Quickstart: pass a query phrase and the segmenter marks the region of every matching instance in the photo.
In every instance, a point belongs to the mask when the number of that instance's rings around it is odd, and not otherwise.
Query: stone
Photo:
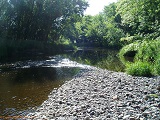
[[[72,80],[67,82],[59,88],[57,90],[54,94],[50,94],[49,100],[46,101],[38,108],[37,113],[35,111],[35,120],[40,119],[44,115],[46,115],[48,120],[52,118],[56,120],[59,118],[65,119],[78,120],[118,120],[116,119],[123,120],[144,120],[150,118],[154,120],[159,120],[159,110],[160,106],[159,102],[159,98],[152,99],[149,94],[153,91],[159,96],[158,90],[156,90],[157,86],[157,79],[152,78],[150,82],[148,79],[150,78],[139,77],[135,77],[129,76],[124,73],[109,72],[105,70],[98,69],[88,70],[85,69]],[[148,82],[149,86],[145,86],[147,80]],[[100,77],[102,82],[98,83]],[[89,76],[91,80],[85,78]],[[58,104],[60,100],[63,104]],[[145,100],[146,95],[148,98]],[[108,77],[102,77],[106,75]],[[117,81],[118,78],[121,81]]]
[[[141,114],[146,117],[147,116],[151,113],[149,111],[145,111]]]
[[[144,120],[144,118],[140,118],[139,120]]]
[[[160,86],[159,87],[158,85],[157,90],[160,91]]]
[[[136,118],[132,117],[130,117],[129,120],[136,120]]]
[[[115,100],[118,100],[118,96],[116,95],[112,97],[114,101]]]
[[[160,105],[159,103],[157,107],[160,109]]]
[[[131,115],[126,115],[122,118],[125,120],[129,118],[130,116]]]
[[[90,117],[87,116],[85,119],[86,120],[90,120]]]

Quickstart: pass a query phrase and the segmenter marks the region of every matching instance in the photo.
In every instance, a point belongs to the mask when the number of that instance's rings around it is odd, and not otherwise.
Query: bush
[[[143,41],[140,45],[138,49],[137,55],[135,57],[135,61],[145,61],[154,63],[156,61],[157,57],[160,52],[160,41],[156,40],[145,40],[147,41]]]
[[[160,75],[160,40],[146,40],[139,42],[135,42],[130,44],[126,46],[121,49],[119,55],[120,59],[125,66],[126,64],[127,69],[126,69],[128,74],[140,76],[142,73],[142,76],[149,76],[151,75],[149,74],[156,75]],[[128,55],[132,55],[133,59],[134,59],[133,62],[130,62],[125,59],[125,55],[126,56]],[[153,69],[152,70],[152,71],[149,70]],[[149,66],[151,67],[146,67]],[[147,75],[148,73],[149,75]],[[138,71],[140,72],[137,72]]]
[[[160,59],[158,59],[155,64],[154,69],[155,67],[155,74],[160,75]]]
[[[132,51],[132,52],[137,53],[138,49],[139,49],[140,43],[139,42],[135,42],[133,43],[132,43],[123,47],[120,51],[119,54],[120,59],[123,64],[125,65],[130,61],[126,61],[125,57],[128,53]],[[133,57],[136,55],[134,54],[135,55],[131,57]]]
[[[137,41],[142,41],[143,39],[144,38],[138,35],[135,36],[129,36],[121,38],[120,41],[124,42],[126,44],[130,44]]]
[[[138,61],[138,62],[130,64],[127,65],[126,72],[131,75],[136,76],[143,76],[148,77],[152,76],[152,72],[151,65],[149,63],[145,62]]]

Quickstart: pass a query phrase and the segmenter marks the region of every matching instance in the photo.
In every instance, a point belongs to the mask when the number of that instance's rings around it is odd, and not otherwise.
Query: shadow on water
[[[25,115],[30,112],[35,110],[37,106],[41,105],[48,97],[49,94],[52,90],[57,88],[62,85],[65,81],[69,80],[82,68],[88,67],[87,65],[95,66],[106,69],[116,71],[124,71],[124,66],[120,61],[117,55],[118,51],[112,50],[90,49],[84,49],[80,50],[66,53],[61,55],[51,56],[46,56],[42,58],[38,59],[31,59],[20,61],[13,62],[2,64],[0,64],[0,117],[5,116]]]
[[[49,94],[53,89],[57,88],[61,85],[67,80],[70,80],[79,70],[79,68],[61,68],[41,67],[39,68],[32,68],[20,69],[12,70],[8,72],[4,72],[0,74],[0,115],[6,116],[9,115],[17,115],[25,113],[30,111],[22,111],[25,110],[30,109],[33,107],[38,106],[42,104],[42,102],[46,100]]]

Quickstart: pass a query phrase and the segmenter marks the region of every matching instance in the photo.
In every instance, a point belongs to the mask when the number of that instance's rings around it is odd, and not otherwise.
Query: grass
[[[156,60],[155,64],[154,68],[156,69],[154,70],[155,72],[155,74],[160,75],[160,57]]]
[[[148,77],[152,76],[152,69],[150,64],[146,62],[142,62],[141,61],[127,65],[126,72],[131,75],[136,76],[141,76]]]
[[[128,45],[122,48],[119,53],[120,60],[121,60],[124,65],[125,63],[126,68],[126,72],[131,75],[140,76],[147,76],[156,75],[160,75],[160,40],[146,40],[139,42],[135,42]],[[136,54],[132,56],[134,60],[132,61],[134,62],[127,61],[125,58],[126,55],[128,55],[128,53],[133,53],[135,52]]]

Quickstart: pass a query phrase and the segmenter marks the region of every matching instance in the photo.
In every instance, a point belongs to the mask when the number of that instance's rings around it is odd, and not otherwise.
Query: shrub
[[[140,43],[136,42],[132,43],[123,47],[120,51],[119,54],[120,60],[121,60],[123,64],[127,64],[128,62],[127,60],[126,62],[125,55],[126,55],[131,51],[137,53],[138,49],[139,49]],[[133,57],[136,55],[132,56]]]
[[[127,36],[120,39],[120,41],[124,42],[126,44],[130,44],[137,41],[142,41],[143,39],[143,37],[138,35],[132,36],[128,36],[127,34]]]
[[[142,76],[150,76],[150,74],[155,75],[160,75],[160,40],[146,40],[139,42],[135,42],[128,45],[124,47],[120,50],[119,56],[121,61],[126,65],[127,69],[126,69],[128,74],[134,75],[141,76],[142,73]],[[128,62],[124,57],[128,55],[132,55],[133,59],[134,59],[133,62]],[[135,52],[135,57],[134,55]],[[151,67],[146,67],[149,66]],[[151,70],[152,68],[152,72]],[[140,72],[137,72],[138,71]]]
[[[144,61],[151,62],[155,62],[160,51],[160,42],[157,40],[145,40],[147,41],[143,41],[140,45],[138,49],[137,55],[135,56],[135,60],[138,61]]]
[[[130,64],[127,65],[126,72],[131,75],[136,76],[143,76],[148,77],[152,76],[152,72],[151,65],[149,63],[145,62],[137,61],[139,62],[137,62]]]
[[[155,67],[155,74],[160,75],[160,59],[158,59],[155,64],[154,69]]]

